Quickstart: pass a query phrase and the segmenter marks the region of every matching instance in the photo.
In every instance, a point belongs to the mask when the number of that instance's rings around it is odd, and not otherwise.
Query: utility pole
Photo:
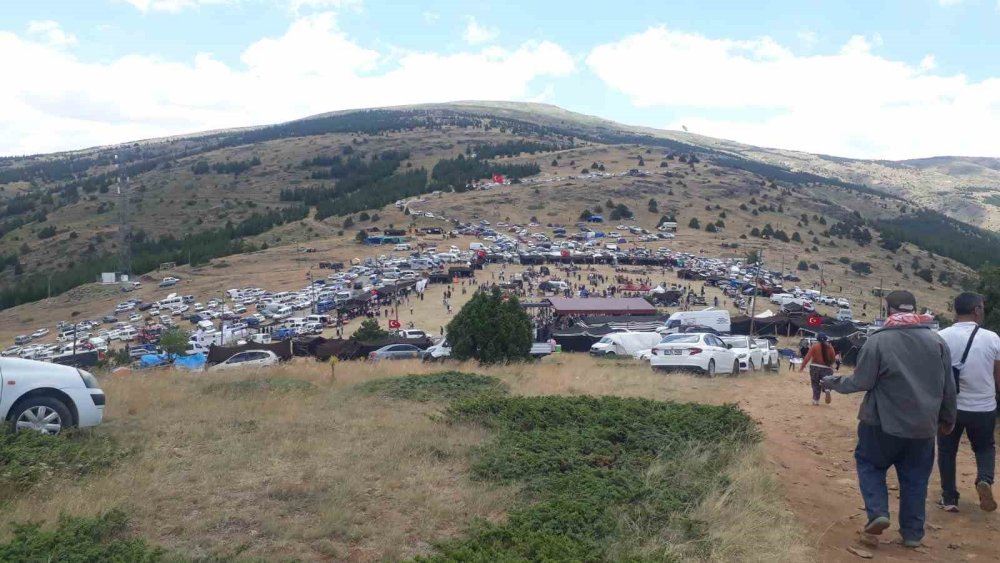
[[[118,267],[119,275],[131,282],[131,240],[129,206],[129,181],[127,167],[122,165],[123,156],[116,153],[114,157],[118,178],[117,190],[119,218],[118,241],[118,249],[119,253]]]
[[[755,273],[755,284],[751,302],[750,325],[750,337],[752,338],[754,334],[755,322],[755,310],[757,297],[760,290],[759,285],[760,271],[764,264],[763,257],[763,248],[758,250],[758,264]]]

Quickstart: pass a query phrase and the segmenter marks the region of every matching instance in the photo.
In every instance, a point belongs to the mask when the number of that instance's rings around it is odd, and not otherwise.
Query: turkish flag
[[[811,315],[807,320],[807,324],[811,327],[820,327],[822,324],[822,318],[818,315]]]
[[[493,174],[492,178],[494,183],[499,184],[503,184],[505,179],[503,175],[497,174]]]
[[[483,250],[479,250],[477,254],[478,254],[478,256],[482,258],[486,257],[486,252]]]
[[[398,320],[389,320],[388,323],[389,328],[394,329],[398,329],[402,326]]]

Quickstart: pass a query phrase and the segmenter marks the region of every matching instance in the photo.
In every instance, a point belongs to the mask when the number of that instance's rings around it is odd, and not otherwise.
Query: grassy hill
[[[655,224],[660,215],[672,212],[685,226],[695,217],[703,227],[721,220],[717,233],[683,234],[700,246],[738,242],[812,265],[834,264],[859,248],[848,233],[866,230],[861,247],[869,259],[885,264],[900,277],[932,268],[932,281],[965,278],[987,258],[997,236],[936,213],[941,208],[970,222],[987,224],[1000,207],[990,204],[1000,176],[995,160],[942,158],[892,163],[852,160],[757,148],[685,133],[628,126],[546,105],[503,102],[459,102],[455,103],[330,113],[272,126],[222,131],[56,154],[0,159],[0,308],[31,301],[93,280],[98,272],[116,270],[120,210],[119,179],[124,177],[130,217],[133,273],[144,273],[162,262],[203,263],[216,257],[342,234],[364,214],[384,217],[395,200],[436,191],[455,192],[435,201],[439,211],[457,220],[469,220],[478,206],[487,205],[493,216],[571,224],[585,207],[592,210],[611,199],[632,209],[643,224]],[[918,254],[918,249],[899,244],[910,240],[964,265],[946,261],[917,266],[911,259],[879,249],[881,229],[893,233],[885,248]],[[466,192],[466,182],[488,177],[494,171],[527,182],[492,192]],[[754,228],[768,233],[767,225],[802,242],[753,236]],[[613,178],[592,178],[581,170],[601,166]],[[922,190],[942,178],[948,179],[932,197]],[[632,169],[643,171],[639,176],[620,175]]]

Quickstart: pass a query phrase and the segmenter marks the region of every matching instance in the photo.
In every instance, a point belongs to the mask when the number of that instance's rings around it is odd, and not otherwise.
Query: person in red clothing
[[[809,349],[804,357],[799,370],[802,373],[808,364],[810,371],[810,378],[812,389],[812,405],[818,405],[821,391],[821,381],[825,376],[833,375],[834,371],[832,367],[837,361],[837,354],[833,347],[828,341],[827,335],[823,333],[818,333],[816,342]],[[825,403],[831,404],[831,390],[825,390]]]

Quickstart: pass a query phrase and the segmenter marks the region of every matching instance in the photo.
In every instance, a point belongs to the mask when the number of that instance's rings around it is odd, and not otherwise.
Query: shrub
[[[149,546],[143,539],[129,537],[128,519],[124,512],[116,509],[92,518],[61,516],[55,529],[43,529],[40,522],[13,525],[13,536],[5,543],[0,544],[0,561],[51,561],[84,562],[90,561],[151,562],[165,560],[166,554],[162,549]]]
[[[850,265],[853,271],[859,274],[866,275],[871,274],[872,270],[871,268],[871,264],[867,262],[854,262]]]
[[[804,261],[799,261],[797,266],[797,270],[802,271],[807,271],[809,270],[809,266],[808,262]]]
[[[183,355],[187,348],[189,338],[185,332],[177,328],[173,328],[166,331],[160,336],[159,345],[166,353],[174,355]]]
[[[78,433],[69,433],[53,436],[32,432],[2,432],[0,436],[0,502],[25,491],[47,478],[56,477],[67,478],[78,477],[111,467],[130,454],[128,450],[122,448],[108,437]]]
[[[694,217],[693,216],[689,222],[688,227],[694,229],[700,229],[700,223],[698,219]]]
[[[714,223],[708,223],[706,226],[705,231],[707,232],[714,233],[718,232],[718,229]]]
[[[718,406],[668,403],[634,398],[606,397],[517,397],[484,396],[455,403],[445,412],[448,421],[481,424],[497,433],[494,440],[483,447],[472,471],[479,478],[502,482],[525,482],[527,505],[516,506],[503,524],[479,523],[471,528],[466,537],[441,544],[438,561],[605,560],[673,560],[667,553],[643,554],[641,545],[663,531],[672,518],[683,519],[683,511],[696,505],[703,496],[726,478],[721,472],[741,446],[760,439],[753,422],[734,405]],[[611,553],[609,544],[621,548]]]
[[[472,297],[463,307],[447,326],[448,338],[452,345],[452,357],[458,360],[474,359],[487,364],[526,360],[530,358],[529,354],[532,340],[531,322],[527,314],[520,306],[516,297],[503,296],[498,288],[494,288],[492,292],[481,292]]]
[[[421,401],[468,399],[482,395],[505,395],[508,391],[506,384],[494,377],[452,371],[426,375],[412,375],[401,377],[372,380],[356,386],[360,391],[388,398]]]
[[[377,320],[373,318],[366,318],[360,325],[358,329],[354,332],[350,338],[351,340],[363,342],[372,342],[381,340],[387,338],[389,335],[388,331],[382,329]]]
[[[848,257],[840,257],[839,259],[839,263],[847,265],[851,263],[851,259]]]

